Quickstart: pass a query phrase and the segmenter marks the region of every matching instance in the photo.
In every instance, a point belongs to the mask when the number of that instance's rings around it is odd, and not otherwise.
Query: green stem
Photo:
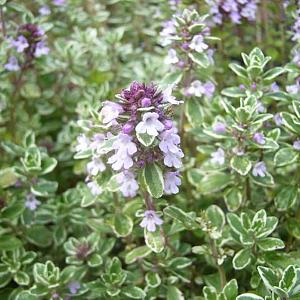
[[[215,240],[214,240],[209,237],[209,243],[212,254],[212,256],[214,260],[216,267],[217,267],[220,278],[220,281],[222,289],[223,289],[226,284],[226,276],[225,271],[223,267],[223,266],[218,264],[218,253],[216,245]]]
[[[6,31],[5,19],[4,17],[3,8],[1,5],[0,10],[1,26],[3,36],[5,39],[7,34]]]

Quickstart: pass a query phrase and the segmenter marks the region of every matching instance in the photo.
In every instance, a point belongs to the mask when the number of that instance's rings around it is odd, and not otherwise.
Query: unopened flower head
[[[123,196],[128,197],[135,197],[139,189],[138,174],[146,165],[155,163],[160,166],[164,173],[166,194],[175,193],[179,191],[178,187],[181,183],[178,170],[182,165],[182,159],[184,155],[180,146],[180,138],[176,127],[171,117],[170,112],[172,105],[177,105],[181,103],[176,97],[172,95],[172,85],[167,86],[165,90],[161,91],[158,87],[153,84],[146,85],[142,83],[134,82],[127,89],[123,89],[116,97],[119,101],[105,101],[102,108],[99,113],[99,117],[101,124],[90,125],[91,133],[81,134],[77,139],[76,151],[82,154],[91,152],[91,160],[87,163],[88,181],[88,185],[93,195],[98,195],[102,193],[102,189],[98,184],[96,179],[98,175],[107,169],[116,172],[116,180]],[[96,129],[102,128],[99,132],[95,133]]]
[[[48,54],[50,50],[49,49],[46,44],[46,36],[43,30],[36,25],[28,23],[23,25],[19,28],[17,37],[11,40],[11,47],[15,48],[16,52],[22,53],[26,56],[27,60],[31,60],[35,57],[39,57]]]
[[[207,42],[207,38],[210,34],[210,31],[205,22],[205,18],[201,16],[194,10],[185,9],[181,15],[175,15],[172,20],[168,21],[163,24],[163,28],[161,32],[161,45],[169,47],[168,54],[165,60],[165,63],[182,68],[190,64],[190,55],[201,53],[207,55],[208,61],[212,61],[211,53]]]

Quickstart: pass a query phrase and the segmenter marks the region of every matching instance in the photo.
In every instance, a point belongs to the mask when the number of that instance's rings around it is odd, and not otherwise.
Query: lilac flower
[[[47,6],[43,6],[39,8],[39,13],[43,16],[50,15],[51,13],[51,11],[49,7]]]
[[[166,102],[176,105],[181,104],[179,103],[183,103],[183,101],[176,100],[176,97],[172,95],[172,91],[174,86],[172,85],[168,85],[166,89],[164,90],[163,95],[163,101]]]
[[[67,1],[63,0],[52,0],[52,3],[57,6],[62,6],[66,4],[65,2]]]
[[[293,147],[294,149],[300,151],[300,140],[296,140],[295,142],[294,140]]]
[[[261,101],[258,101],[257,104],[257,110],[256,108],[257,113],[262,113],[266,112],[266,108]]]
[[[120,133],[117,139],[113,144],[112,148],[115,149],[115,154],[108,159],[108,164],[112,164],[112,168],[115,170],[119,170],[123,168],[128,169],[133,166],[133,161],[131,157],[137,150],[136,144],[132,142],[132,137],[126,134]]]
[[[136,127],[136,132],[139,133],[146,133],[149,135],[153,136],[157,136],[158,135],[160,131],[164,130],[164,125],[157,119],[159,119],[159,115],[156,113],[150,112],[148,112],[143,115],[142,120]]]
[[[147,231],[151,232],[155,232],[156,230],[156,226],[159,226],[163,224],[163,220],[160,218],[158,216],[155,211],[151,210],[146,210],[144,213],[144,217],[140,225],[142,228],[146,228]]]
[[[167,172],[164,176],[164,190],[165,194],[169,195],[172,194],[176,194],[180,191],[179,190],[178,186],[181,185],[181,180],[179,176],[179,172],[177,171],[175,172]]]
[[[226,124],[225,124],[221,122],[218,122],[214,124],[213,127],[213,131],[216,133],[221,134],[226,132]]]
[[[11,43],[12,47],[15,47],[17,52],[20,53],[22,53],[25,49],[29,47],[29,44],[27,40],[24,36],[20,35],[21,36],[18,36],[16,40],[12,40]]]
[[[277,126],[281,126],[283,124],[283,120],[280,113],[276,113],[273,118],[274,121]]]
[[[188,93],[192,95],[195,95],[197,97],[201,97],[205,92],[205,90],[202,83],[200,82],[202,81],[196,80],[192,82],[190,87],[188,89]]]
[[[270,87],[270,91],[274,92],[278,92],[280,89],[277,83],[275,82],[273,83],[272,83]]]
[[[9,71],[16,71],[20,70],[20,66],[19,66],[17,58],[15,56],[11,56],[8,61],[4,66],[5,69]]]
[[[160,140],[159,147],[162,152],[166,153],[171,152],[177,154],[180,150],[179,146],[180,142],[180,137],[177,133],[177,129],[176,128],[172,128],[168,130],[166,130],[160,134]]]
[[[80,289],[80,285],[81,286],[79,282],[75,281],[71,282],[68,285],[68,286],[70,293],[74,295],[78,293],[76,292]]]
[[[100,187],[96,181],[91,181],[87,183],[88,188],[89,188],[91,193],[93,196],[97,196],[101,194],[103,191],[101,187]]]
[[[92,161],[90,161],[87,165],[87,171],[89,175],[95,176],[99,173],[103,172],[106,168],[105,164],[104,164],[100,158],[94,157],[93,157]]]
[[[218,150],[212,153],[211,156],[212,158],[211,159],[212,163],[219,164],[219,165],[223,165],[225,162],[225,153],[223,149],[222,148],[218,148]]]
[[[41,203],[40,201],[36,199],[35,195],[31,193],[30,193],[26,195],[25,207],[32,211],[35,211],[37,208]]]
[[[161,38],[162,38],[161,41],[162,46],[166,46],[170,44],[171,44],[172,40],[171,41],[172,36],[176,33],[176,28],[175,23],[173,20],[169,20],[163,24],[163,28],[160,34]]]
[[[257,176],[261,177],[265,177],[266,175],[267,170],[266,167],[265,163],[262,161],[258,162],[254,165],[252,172],[253,176],[257,177]]]
[[[164,164],[169,167],[171,167],[180,168],[182,165],[181,158],[185,157],[181,149],[179,149],[178,152],[174,153],[170,151],[166,153],[164,153]]]
[[[105,101],[102,109],[100,114],[102,118],[103,123],[108,125],[110,126],[115,125],[117,124],[116,120],[123,111],[123,110],[122,106],[114,102],[109,101]]]
[[[124,197],[135,197],[139,188],[138,184],[133,173],[129,171],[125,171],[117,175],[117,180],[120,185],[120,190],[122,193]]]
[[[45,41],[41,41],[36,44],[36,48],[34,54],[35,57],[40,57],[44,55],[47,55],[48,54],[50,50],[46,45]]]
[[[250,21],[255,21],[256,17],[257,5],[254,1],[250,1],[242,8],[241,13],[241,15],[246,18]]]
[[[179,60],[177,56],[176,50],[174,49],[169,49],[168,52],[168,54],[166,58],[165,59],[165,63],[168,64],[175,64],[179,62]]]
[[[257,143],[262,145],[265,144],[265,138],[263,134],[263,133],[258,132],[253,135],[253,140]]]
[[[81,134],[77,137],[77,141],[76,152],[82,152],[88,150],[90,145],[90,140],[85,136],[87,135]]]
[[[100,148],[105,140],[105,135],[103,134],[94,134],[90,142],[87,138],[87,143],[88,143],[90,148],[98,155],[104,154],[102,152],[101,154]],[[85,143],[83,140],[83,144]]]
[[[203,85],[204,91],[205,96],[209,98],[211,98],[213,96],[215,89],[215,85],[211,82],[209,81],[207,82]]]
[[[201,35],[197,35],[195,36],[194,36],[191,42],[190,47],[192,49],[196,51],[197,52],[201,53],[208,48],[208,45],[204,43],[204,37]]]
[[[298,94],[300,91],[300,85],[299,80],[297,80],[295,85],[290,85],[286,86],[286,89],[288,93],[293,94]]]
[[[241,22],[241,16],[239,12],[237,11],[233,11],[229,14],[231,21],[235,24],[240,24]]]

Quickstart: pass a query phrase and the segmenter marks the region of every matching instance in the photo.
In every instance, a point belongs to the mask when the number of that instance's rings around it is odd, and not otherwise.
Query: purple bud
[[[252,83],[254,84],[251,84],[251,88],[254,90],[256,90],[257,86],[256,83]]]
[[[216,122],[218,123],[215,123],[213,127],[213,131],[216,133],[225,133],[226,131],[226,124],[225,124],[221,122]]]
[[[145,161],[143,160],[139,160],[137,163],[137,165],[141,168],[143,168],[145,165]]]
[[[122,130],[124,134],[130,134],[132,132],[133,128],[133,124],[131,123],[127,123],[123,126]]]
[[[173,127],[173,123],[172,120],[168,119],[167,119],[162,123],[164,123],[165,129],[168,130],[172,128]]]
[[[258,132],[253,135],[253,139],[256,143],[261,144],[265,144],[265,138],[263,134],[264,133],[260,133]]]
[[[240,84],[239,87],[242,91],[243,90],[245,89],[245,86],[242,84]]]
[[[143,98],[141,102],[142,107],[147,107],[151,106],[151,99],[147,98]]]
[[[177,63],[177,66],[182,69],[185,67],[185,62],[181,60]]]
[[[184,42],[183,44],[182,42],[181,48],[185,50],[189,50],[189,43],[188,42]]]
[[[295,142],[294,140],[293,147],[294,149],[299,151],[300,149],[300,140],[296,140]]]

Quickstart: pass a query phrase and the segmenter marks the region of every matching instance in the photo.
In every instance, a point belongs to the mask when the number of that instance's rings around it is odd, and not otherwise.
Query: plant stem
[[[6,38],[7,33],[6,32],[6,28],[4,16],[3,9],[2,5],[0,8],[1,25],[2,33],[4,38]]]
[[[215,262],[220,277],[220,281],[222,289],[223,289],[226,284],[226,276],[225,271],[223,267],[223,266],[218,264],[218,253],[216,245],[215,240],[214,240],[209,237],[209,242],[212,253],[212,256]]]

